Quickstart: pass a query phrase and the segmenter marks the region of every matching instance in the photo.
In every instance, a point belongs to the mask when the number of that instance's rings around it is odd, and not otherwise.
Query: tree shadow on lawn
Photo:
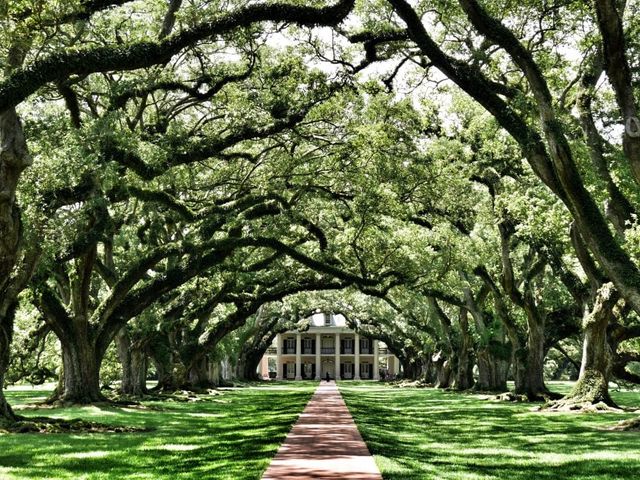
[[[542,478],[567,479],[604,478],[608,479],[640,478],[640,459],[634,446],[640,438],[637,434],[605,431],[601,429],[628,415],[618,414],[577,415],[573,414],[548,414],[531,411],[532,404],[510,404],[481,400],[477,397],[424,389],[391,389],[369,393],[365,390],[342,388],[345,400],[371,452],[376,455],[384,477],[389,479],[430,478],[447,479],[462,478],[519,479]]]
[[[237,390],[216,398],[224,398],[226,402],[173,403],[162,411],[106,407],[81,407],[47,410],[48,415],[64,417],[80,417],[112,424],[138,425],[156,429],[152,433],[122,434],[106,434],[4,435],[0,436],[0,478],[74,478],[88,474],[88,478],[200,478],[221,478],[240,479],[259,478],[312,394],[312,387],[295,391]]]

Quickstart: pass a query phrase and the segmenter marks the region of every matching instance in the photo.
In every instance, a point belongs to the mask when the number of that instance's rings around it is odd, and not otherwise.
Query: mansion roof
[[[347,327],[346,320],[344,316],[340,314],[334,315],[335,314],[315,313],[310,318],[310,326],[317,327],[329,326],[336,327]]]

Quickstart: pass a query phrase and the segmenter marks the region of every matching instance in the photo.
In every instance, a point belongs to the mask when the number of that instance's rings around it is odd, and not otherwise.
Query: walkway
[[[262,478],[264,480],[335,479],[354,480],[382,480],[380,473],[357,428],[334,381],[327,383],[323,381],[317,389],[312,398],[282,445]]]

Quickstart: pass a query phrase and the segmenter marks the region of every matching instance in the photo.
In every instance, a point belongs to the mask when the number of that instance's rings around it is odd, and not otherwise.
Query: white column
[[[317,332],[316,337],[316,343],[315,341],[316,349],[316,357],[315,361],[316,365],[316,370],[315,379],[317,380],[321,380],[320,376],[321,374],[321,334]]]
[[[393,355],[394,365],[393,372],[396,376],[396,378],[399,373],[400,369],[400,363],[398,358],[394,356]]]
[[[360,380],[360,336],[356,332],[355,337],[355,362],[354,369],[355,367],[354,378],[356,380]]]
[[[282,380],[283,378],[282,350],[282,338],[281,334],[277,334],[276,339],[277,344],[276,345],[277,358],[276,359],[276,380]]]
[[[336,333],[335,340],[335,379],[338,380],[340,376],[340,333]]]
[[[296,335],[296,372],[295,379],[298,380],[302,380],[301,361],[301,333],[298,332]]]
[[[373,340],[373,351],[374,355],[373,374],[373,379],[375,380],[379,380],[379,349],[378,340]]]

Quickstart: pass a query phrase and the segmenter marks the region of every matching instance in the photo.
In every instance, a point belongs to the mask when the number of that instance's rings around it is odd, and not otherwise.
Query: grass
[[[638,449],[640,433],[606,431],[608,427],[623,419],[636,417],[639,413],[571,414],[534,412],[530,404],[514,404],[484,400],[480,395],[450,393],[431,389],[397,388],[382,384],[363,384],[342,382],[340,389],[364,439],[375,458],[384,478],[388,480],[432,479],[445,480],[469,480],[492,479],[519,480],[640,479],[640,455]],[[614,399],[621,405],[640,408],[640,392],[613,392]],[[567,392],[569,384],[551,384],[553,390]]]
[[[144,402],[149,409],[127,408],[77,407],[60,409],[18,410],[25,416],[45,416],[70,419],[77,418],[110,424],[153,428],[151,432],[124,434],[0,434],[0,478],[4,480],[31,479],[231,479],[259,479],[284,438],[310,398],[317,382],[270,383],[266,385],[256,385],[246,388],[226,390],[222,395],[202,395],[199,402]],[[8,390],[7,397],[14,406],[25,405],[44,398],[48,392],[30,389]]]
[[[638,413],[570,414],[534,412],[530,404],[512,404],[485,400],[479,395],[450,393],[431,389],[397,388],[375,382],[341,382],[339,388],[386,480],[438,479],[573,480],[593,479],[604,480],[640,478],[639,433],[606,431],[619,420],[635,417]],[[109,424],[153,428],[150,432],[123,434],[0,434],[0,479],[5,480],[28,479],[258,479],[309,399],[317,382],[272,382],[224,391],[222,395],[202,395],[199,402],[145,402],[146,408],[81,407],[18,411],[27,416],[46,416],[69,419],[77,418]],[[7,395],[14,406],[24,406],[45,398],[48,392],[43,389],[10,389]],[[621,405],[640,408],[640,392],[613,392],[614,399]],[[571,385],[567,383],[556,383],[551,386],[556,391],[567,392]]]

